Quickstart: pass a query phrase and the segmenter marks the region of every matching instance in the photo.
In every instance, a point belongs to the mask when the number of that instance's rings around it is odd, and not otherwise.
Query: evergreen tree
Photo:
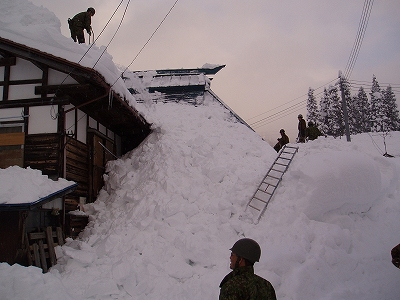
[[[373,75],[373,79],[372,84],[370,95],[371,99],[370,116],[371,126],[371,130],[375,132],[379,132],[384,130],[384,124],[386,120],[386,118],[385,114],[386,110],[384,106],[383,99],[380,87],[375,75]]]
[[[384,129],[386,131],[395,131],[400,129],[399,126],[400,126],[399,111],[397,107],[396,98],[394,94],[390,85],[385,89],[387,90],[383,92],[383,101],[385,109],[385,114]]]
[[[344,135],[345,128],[344,123],[343,115],[342,102],[339,97],[338,94],[338,88],[335,86],[330,86],[329,90],[329,94],[331,106],[331,111],[330,113],[332,117],[332,134],[335,138],[336,137]]]
[[[320,121],[320,117],[318,108],[316,100],[314,94],[314,90],[310,87],[308,92],[307,107],[307,119],[308,121],[312,121],[315,125],[315,126],[319,126]]]
[[[357,95],[355,95],[352,99],[351,111],[351,115],[352,133],[358,133],[369,132],[371,131],[369,111],[370,111],[370,106],[367,95],[363,87],[360,87]]]
[[[320,100],[320,123],[321,121],[320,130],[323,132],[327,135],[333,135],[332,124],[331,106],[331,101],[330,96],[328,91],[325,87],[323,95]]]

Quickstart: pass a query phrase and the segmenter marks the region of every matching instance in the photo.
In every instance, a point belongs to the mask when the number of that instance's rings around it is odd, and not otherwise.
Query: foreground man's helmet
[[[261,254],[261,249],[258,243],[255,241],[249,238],[244,238],[237,241],[230,250],[238,256],[244,258],[253,263],[258,262],[260,258]]]

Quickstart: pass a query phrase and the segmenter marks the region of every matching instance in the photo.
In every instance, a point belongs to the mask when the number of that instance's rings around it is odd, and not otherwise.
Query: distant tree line
[[[356,134],[366,132],[381,132],[396,131],[400,130],[400,118],[395,95],[390,85],[385,89],[381,89],[374,74],[369,95],[369,99],[363,87],[359,88],[358,93],[352,96],[349,82],[343,79],[342,83],[347,106],[348,120],[350,134]],[[336,137],[345,135],[345,126],[340,87],[334,84],[328,88],[324,88],[323,94],[318,105],[314,95],[314,90],[309,87],[307,103],[307,120],[314,122],[324,134]]]

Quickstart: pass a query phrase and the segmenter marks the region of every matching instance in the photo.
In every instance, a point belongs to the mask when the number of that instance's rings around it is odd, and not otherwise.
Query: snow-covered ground
[[[255,133],[236,121],[216,102],[197,107],[183,104],[155,104],[150,101],[140,104],[133,103],[155,130],[140,146],[120,159],[109,163],[105,186],[95,203],[86,205],[85,210],[90,216],[90,223],[78,240],[68,240],[66,245],[57,248],[58,264],[44,275],[39,268],[0,263],[0,299],[218,299],[220,281],[229,271],[229,249],[237,239],[245,236],[258,240],[262,249],[261,261],[255,265],[256,273],[268,279],[275,288],[279,299],[398,299],[400,292],[400,271],[391,264],[390,250],[400,242],[400,132],[393,132],[386,138],[387,152],[395,157],[383,157],[383,137],[377,134],[354,135],[350,143],[344,139],[322,138],[302,145],[259,224],[253,224],[244,210],[248,201],[277,155],[273,149]],[[87,50],[87,46],[74,44],[71,39],[60,35],[56,17],[45,9],[36,7],[26,0],[5,0],[0,3],[0,36],[22,43],[34,40],[33,47],[74,61]],[[118,72],[107,55],[98,68],[110,83]],[[88,66],[100,49],[95,48],[84,64]],[[122,82],[114,88],[124,94]]]
[[[42,299],[217,299],[220,281],[229,270],[229,249],[237,239],[246,236],[257,240],[262,248],[261,261],[255,265],[256,273],[266,278],[274,285],[279,299],[398,299],[400,271],[391,264],[390,249],[400,242],[399,230],[400,226],[400,132],[393,132],[386,138],[387,150],[395,158],[383,157],[383,137],[377,134],[353,136],[350,143],[343,139],[323,138],[302,144],[264,216],[256,226],[249,221],[245,206],[276,156],[275,151],[256,134],[243,125],[234,122],[226,111],[216,104],[196,107],[183,104],[147,104],[139,106],[140,110],[156,122],[154,132],[136,149],[122,158],[110,163],[107,170],[106,183],[96,202],[85,206],[91,221],[79,240],[69,240],[65,246],[57,249],[58,263],[48,274],[42,274],[39,268],[0,264],[0,293],[2,299],[32,299],[32,295]]]

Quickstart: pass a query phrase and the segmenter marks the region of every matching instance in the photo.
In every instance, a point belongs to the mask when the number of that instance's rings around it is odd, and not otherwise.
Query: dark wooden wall
[[[68,196],[71,197],[88,197],[89,175],[89,166],[88,159],[89,161],[88,146],[81,142],[71,138],[67,138],[66,149],[66,179],[74,181],[78,183],[77,189]]]
[[[61,161],[60,157],[61,149],[61,145],[60,134],[55,133],[53,134],[36,134],[26,135],[25,141],[24,162],[24,167],[30,167],[33,169],[37,169],[41,170],[44,175],[62,177],[61,168]]]

